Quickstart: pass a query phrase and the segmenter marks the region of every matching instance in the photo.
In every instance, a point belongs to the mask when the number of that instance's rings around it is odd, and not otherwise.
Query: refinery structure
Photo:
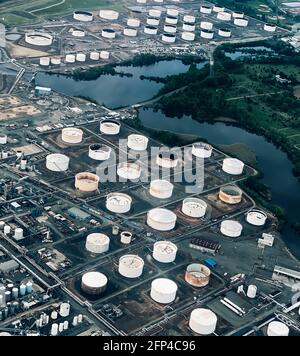
[[[0,97],[0,103],[4,109],[0,117],[0,335],[18,335],[67,336],[71,335],[142,336],[222,336],[243,335],[284,336],[300,334],[300,303],[291,299],[299,289],[300,265],[290,262],[290,257],[277,231],[277,218],[255,202],[243,187],[243,182],[259,173],[254,168],[239,159],[231,157],[209,143],[200,141],[180,148],[176,153],[143,130],[138,131],[124,121],[137,112],[130,109],[111,110],[82,99],[59,94],[49,88],[37,87],[21,76],[27,71],[68,71],[74,68],[106,64],[130,58],[137,49],[154,48],[170,51],[173,47],[206,46],[213,41],[221,42],[235,40],[248,31],[251,36],[268,37],[285,31],[274,25],[258,21],[215,4],[191,1],[191,7],[182,1],[129,0],[124,12],[113,9],[77,11],[42,28],[37,25],[21,26],[11,45],[29,49],[33,55],[18,59],[23,66],[12,92]],[[178,170],[196,172],[202,177],[191,191],[191,182],[178,179]],[[103,180],[103,174],[114,171],[114,180]],[[155,177],[150,174],[153,168],[161,174]],[[19,114],[18,107],[26,108],[24,115]],[[119,146],[120,139],[126,142],[126,147]],[[124,161],[124,151],[130,152]],[[160,149],[154,155],[152,148]]]

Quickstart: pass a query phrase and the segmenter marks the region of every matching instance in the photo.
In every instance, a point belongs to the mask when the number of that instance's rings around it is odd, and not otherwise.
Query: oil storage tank
[[[150,182],[150,194],[154,197],[160,199],[168,199],[172,196],[174,187],[173,184],[166,180],[155,180]]]
[[[115,21],[118,20],[119,16],[119,12],[112,10],[106,10],[104,9],[99,11],[99,17],[105,20],[111,21]]]
[[[114,213],[120,214],[124,214],[129,212],[131,208],[132,204],[132,199],[129,195],[122,193],[111,193],[107,195],[106,202],[106,208],[110,211]]]
[[[271,321],[273,322],[269,323],[267,330],[267,336],[276,337],[285,337],[289,336],[290,331],[288,326],[285,324],[281,322],[277,321]]]
[[[148,25],[144,27],[144,33],[150,35],[157,35],[158,32],[158,28],[154,26],[150,25]]]
[[[125,27],[123,31],[123,34],[128,37],[137,37],[138,33],[138,30],[136,28],[126,27]]]
[[[203,39],[212,40],[214,36],[214,32],[209,30],[203,29],[202,28],[200,35]]]
[[[185,32],[187,31],[183,32],[181,36],[182,40],[191,42],[195,40],[196,36],[195,33],[191,32]]]
[[[224,28],[222,28],[218,30],[218,35],[222,37],[229,38],[231,37],[232,33],[230,29]]]
[[[243,230],[243,226],[238,222],[233,220],[226,220],[221,223],[221,233],[227,237],[236,238],[241,236]]]
[[[40,66],[49,66],[50,64],[50,57],[41,57],[39,61]]]
[[[185,277],[185,281],[192,286],[198,288],[204,287],[208,285],[209,284],[211,272],[209,268],[201,264],[195,263],[193,263],[188,266],[186,270]]]
[[[67,54],[65,58],[65,63],[70,64],[74,64],[76,61],[76,56],[72,54]]]
[[[69,144],[78,144],[82,142],[83,140],[83,132],[81,129],[73,128],[64,128],[62,131],[62,141]]]
[[[138,278],[142,275],[144,267],[144,260],[138,256],[136,255],[125,255],[120,258],[119,263],[119,273],[123,276],[127,278],[133,279]]]
[[[158,278],[153,281],[151,285],[151,290],[150,295],[152,299],[158,303],[163,304],[169,304],[175,301],[178,288],[177,284],[173,281],[169,279],[163,278]]]
[[[205,14],[211,14],[212,12],[212,8],[211,6],[203,5],[200,7],[200,13]]]
[[[147,150],[149,139],[146,137],[142,135],[134,134],[132,134],[128,136],[128,140],[127,144],[130,149],[137,151],[143,151]]]
[[[94,144],[89,146],[89,157],[94,160],[100,161],[104,161],[109,159],[112,151],[111,147],[107,146],[109,145],[101,144]]]
[[[200,335],[209,335],[214,333],[216,329],[217,323],[217,317],[215,313],[208,309],[198,308],[194,310],[193,310],[190,316],[189,326],[191,330]]]
[[[141,23],[141,21],[139,19],[135,18],[128,18],[127,22],[127,26],[136,28],[140,27]]]
[[[236,18],[234,19],[234,23],[236,26],[243,27],[247,27],[249,23],[249,20],[245,18]]]
[[[140,178],[141,176],[142,170],[140,165],[136,163],[127,162],[123,162],[123,163],[118,164],[117,170],[117,174],[121,179],[130,180],[136,180]]]
[[[51,154],[46,157],[46,168],[51,171],[54,172],[64,172],[68,170],[70,160],[68,156],[61,154]]]
[[[91,253],[94,254],[101,254],[106,252],[109,250],[110,240],[108,236],[104,234],[98,233],[94,233],[89,235],[88,234],[86,241],[86,250]]]
[[[100,181],[99,177],[95,174],[87,172],[83,172],[78,174],[75,176],[75,188],[82,192],[93,192],[98,190],[99,182]]]
[[[151,26],[155,26],[155,27],[159,26],[160,23],[160,19],[159,18],[149,17],[146,22],[147,24],[147,25]]]
[[[234,185],[228,185],[220,188],[219,199],[227,204],[233,205],[235,204],[239,204],[242,200],[243,193],[241,189]]]
[[[157,165],[164,168],[176,168],[178,164],[179,159],[177,154],[175,153],[165,151],[158,153],[156,160]]]
[[[74,19],[78,21],[85,22],[89,22],[93,21],[93,14],[91,12],[81,11],[74,11],[73,16]]]
[[[153,253],[153,258],[157,261],[161,263],[171,263],[175,261],[178,249],[176,245],[174,243],[167,241],[159,241],[154,244]]]
[[[121,123],[117,121],[113,120],[105,119],[100,122],[100,132],[106,135],[118,135],[120,132],[121,127]]]
[[[53,42],[53,38],[54,39],[52,35],[48,33],[39,31],[34,31],[30,32],[27,32],[25,35],[25,42],[31,45],[35,46],[44,47],[51,46]]]
[[[104,293],[107,287],[108,281],[107,277],[102,273],[98,272],[90,272],[86,273],[82,276],[81,285],[82,290],[86,293],[93,296],[99,296]]]
[[[194,24],[189,23],[185,22],[184,22],[182,27],[183,31],[192,32],[194,32],[196,29],[196,25]]]
[[[272,24],[265,24],[264,26],[264,30],[268,32],[275,32],[276,30],[276,25]]]
[[[266,213],[264,211],[253,209],[248,212],[246,216],[246,221],[250,224],[254,226],[264,226],[266,223],[268,217]]]
[[[196,20],[196,17],[192,15],[184,15],[183,20],[184,23],[193,24],[195,24]]]
[[[176,214],[171,211],[167,209],[160,208],[156,208],[149,211],[147,217],[147,222],[148,226],[149,226],[155,230],[160,231],[170,231],[174,229],[176,225],[177,218]]]
[[[245,166],[243,162],[237,159],[233,158],[225,158],[223,162],[223,166],[222,168],[224,172],[229,174],[232,175],[240,175],[242,174],[244,170],[244,166]]]
[[[102,30],[102,34],[101,34],[103,38],[110,39],[115,39],[116,37],[116,31],[114,29],[108,28],[106,28]]]
[[[231,13],[227,12],[219,12],[217,15],[217,19],[218,19],[222,21],[231,21],[232,16]]]
[[[205,216],[208,207],[206,202],[202,200],[197,198],[191,197],[192,198],[187,198],[183,201],[182,206],[182,211],[186,216],[194,218],[201,218]]]
[[[202,142],[197,142],[193,144],[192,149],[192,154],[196,157],[200,158],[207,159],[211,157],[213,152],[213,147],[210,145],[206,143]]]
[[[174,34],[169,33],[165,33],[163,34],[162,35],[162,41],[165,43],[172,44],[176,42],[176,35]]]

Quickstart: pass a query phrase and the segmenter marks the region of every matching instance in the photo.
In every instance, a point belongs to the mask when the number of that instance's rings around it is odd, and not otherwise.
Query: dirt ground
[[[37,115],[41,113],[41,111],[35,107],[30,105],[25,105],[27,106],[21,106],[5,110],[2,110],[0,113],[0,121],[4,121],[4,120],[21,118],[21,117]]]
[[[9,43],[7,43],[7,48],[12,58],[20,58],[27,57],[31,58],[47,56],[49,54],[46,52],[40,51],[24,47],[15,44]]]

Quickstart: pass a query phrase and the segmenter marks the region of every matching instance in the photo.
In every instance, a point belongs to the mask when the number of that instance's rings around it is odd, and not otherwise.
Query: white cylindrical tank
[[[141,176],[142,170],[140,165],[136,163],[125,162],[119,164],[117,170],[117,175],[121,178],[127,180],[136,180],[140,178]]]
[[[46,168],[51,171],[56,172],[64,172],[68,170],[69,166],[70,159],[66,155],[58,154],[51,154],[46,157]]]
[[[27,162],[27,160],[23,158],[22,160],[21,158],[20,165],[20,169],[22,170],[26,170]]]
[[[75,176],[75,188],[83,192],[93,192],[98,190],[99,182],[100,180],[98,176],[94,174],[87,172],[83,172],[78,174]]]
[[[241,19],[244,18],[244,13],[239,11],[235,11],[232,13],[232,17],[236,19],[237,18]]]
[[[109,145],[99,144],[94,144],[89,146],[89,157],[94,160],[100,161],[104,161],[109,159],[112,151],[111,147],[107,146]]]
[[[5,225],[4,228],[4,234],[6,235],[10,234],[11,231],[11,227],[9,225]]]
[[[62,139],[65,143],[74,144],[78,144],[82,142],[83,140],[83,132],[81,129],[73,128],[64,128],[62,131]]]
[[[73,29],[72,32],[72,36],[74,37],[81,38],[85,37],[85,31],[83,30]]]
[[[50,64],[50,57],[41,57],[39,62],[40,64],[40,66],[49,66]]]
[[[148,226],[149,226],[155,230],[162,231],[170,231],[174,229],[176,225],[177,218],[176,214],[169,210],[161,208],[157,208],[149,211],[147,217],[147,222]]]
[[[7,143],[7,139],[8,139],[6,134],[0,134],[0,145],[6,145]]]
[[[168,152],[160,152],[157,156],[156,161],[157,165],[164,168],[176,168],[178,164],[178,155],[174,153]]]
[[[257,295],[257,286],[253,285],[249,285],[248,289],[247,290],[247,297],[251,299],[255,299]]]
[[[100,233],[95,233],[88,235],[86,241],[86,248],[90,253],[97,254],[101,254],[106,252],[109,250],[110,240],[108,236]]]
[[[224,12],[225,10],[226,9],[222,6],[217,4],[213,6],[213,12],[219,13],[220,12]]]
[[[284,337],[290,336],[289,335],[290,331],[288,326],[281,322],[277,321],[271,321],[273,322],[269,323],[267,331],[267,336]]]
[[[200,7],[200,12],[204,14],[211,14],[212,12],[212,7],[203,5]]]
[[[161,263],[171,263],[175,261],[178,249],[176,245],[171,242],[167,241],[159,241],[154,244],[153,253],[153,258],[157,261]]]
[[[121,123],[114,120],[102,120],[100,123],[100,132],[106,135],[118,135],[120,132],[121,127]]]
[[[98,61],[100,58],[100,53],[95,51],[94,51],[90,53],[90,59],[94,61]]]
[[[208,30],[212,30],[213,28],[213,23],[211,22],[205,21],[201,21],[200,26],[201,29]]]
[[[78,21],[85,22],[89,22],[93,21],[93,14],[91,12],[81,11],[74,11],[73,16],[74,19]]]
[[[147,150],[149,139],[146,137],[142,135],[134,134],[132,134],[128,136],[127,144],[130,149],[137,151],[143,151]]]
[[[86,54],[82,53],[77,53],[76,56],[76,61],[78,62],[82,62],[82,63],[86,61]]]
[[[142,275],[144,266],[144,260],[138,256],[136,255],[125,255],[120,258],[119,263],[119,274],[127,278],[138,278]]]
[[[225,158],[223,162],[223,166],[222,168],[224,172],[229,174],[232,175],[240,175],[242,174],[244,170],[244,166],[245,166],[243,162],[237,159],[233,158]]]
[[[118,20],[119,16],[119,12],[112,10],[100,10],[99,13],[99,17],[106,20],[113,21]]]
[[[196,20],[196,17],[192,15],[184,15],[183,20],[184,23],[191,24],[195,24]]]
[[[213,39],[214,35],[214,32],[213,32],[209,30],[202,29],[201,32],[200,36],[205,39],[209,40]]]
[[[262,211],[258,210],[252,210],[248,212],[246,216],[246,221],[250,224],[256,226],[264,226],[266,223],[268,217],[266,213]]]
[[[161,10],[155,9],[150,9],[149,12],[149,16],[151,17],[160,18],[162,14]]]
[[[196,29],[196,25],[194,24],[187,23],[183,23],[183,31],[192,32],[194,32]]]
[[[101,51],[100,54],[100,58],[104,60],[108,60],[110,57],[110,52],[106,51]]]
[[[167,33],[175,34],[177,31],[177,26],[175,25],[170,25],[166,24],[165,26],[164,24],[164,31]]]
[[[24,235],[24,232],[22,228],[17,228],[15,229],[14,238],[17,240],[19,240],[23,239]]]
[[[249,23],[249,20],[245,18],[236,18],[234,19],[234,23],[236,26],[243,27],[247,27]]]
[[[146,22],[147,25],[151,26],[155,26],[155,27],[159,26],[160,22],[160,19],[158,18],[149,17]]]
[[[150,35],[157,35],[158,32],[158,28],[154,26],[150,25],[148,25],[144,27],[144,33]]]
[[[59,325],[57,323],[53,323],[55,324],[52,324],[51,329],[51,333],[50,331],[51,336],[57,336],[58,334],[59,329]]]
[[[175,43],[176,41],[176,36],[173,34],[168,33],[164,33],[162,36],[162,41],[166,43]]]
[[[150,193],[153,197],[161,199],[168,199],[172,196],[174,188],[174,185],[168,181],[166,180],[155,180],[150,182]]]
[[[179,10],[174,8],[168,8],[167,11],[167,15],[170,16],[178,17],[179,15]]]
[[[216,329],[217,323],[217,317],[215,313],[214,314],[211,310],[200,308],[196,308],[198,309],[193,310],[190,317],[189,326],[191,330],[200,335],[209,335],[214,333]]]
[[[102,273],[98,272],[89,272],[87,273],[86,273],[82,276],[81,285],[82,290],[86,293],[92,295],[100,295],[105,292],[106,288],[107,288],[108,280],[106,276]]]
[[[29,280],[26,284],[26,290],[27,294],[29,294],[33,292],[33,283],[30,281]]]
[[[238,204],[242,201],[243,192],[241,189],[234,185],[228,185],[220,188],[219,199],[223,202],[227,204],[233,205]]]
[[[221,233],[227,237],[236,238],[241,236],[243,230],[243,226],[238,222],[233,220],[226,220],[221,223]]]
[[[169,304],[175,301],[178,288],[176,283],[173,281],[169,279],[163,278],[158,278],[153,281],[151,285],[151,290],[150,295],[153,300],[161,304]]]
[[[123,33],[125,36],[130,37],[136,37],[138,34],[138,32],[136,28],[126,27],[125,26]]]
[[[229,38],[230,38],[232,34],[231,30],[223,28],[222,28],[218,30],[218,35],[222,37]]]
[[[205,216],[208,207],[206,202],[200,199],[196,198],[187,198],[183,201],[182,206],[182,212],[187,216],[194,218],[201,218]]]
[[[59,313],[61,317],[68,317],[70,313],[70,304],[68,303],[62,303],[60,306],[60,308]]]
[[[52,57],[51,60],[50,59],[52,65],[60,65],[61,63],[61,58],[59,57]]]
[[[132,203],[132,199],[129,195],[121,193],[111,193],[107,195],[106,204],[106,208],[110,211],[114,213],[120,214],[124,214],[129,212],[131,208]]]
[[[103,38],[110,39],[115,39],[116,37],[116,31],[110,28],[106,28],[104,29],[103,29],[101,34]]]
[[[211,157],[213,152],[213,147],[210,145],[206,143],[202,142],[197,142],[193,144],[192,150],[192,154],[196,157],[200,158],[207,159]]]
[[[74,64],[76,61],[76,56],[72,54],[67,54],[65,58],[65,62],[69,64]]]
[[[264,30],[268,32],[275,32],[276,30],[276,25],[272,24],[265,24],[264,26]]]
[[[133,235],[132,234],[131,232],[125,231],[121,233],[120,238],[121,243],[127,245],[131,244]]]
[[[141,21],[139,19],[135,18],[129,18],[127,21],[127,26],[136,28],[140,27]]]
[[[195,34],[196,33],[190,32],[183,32],[181,36],[182,40],[188,41],[190,42],[194,41],[196,37]]]
[[[178,21],[178,17],[172,16],[167,16],[165,20],[165,23],[170,24],[177,25],[179,20]]]
[[[217,16],[218,19],[222,21],[230,21],[232,17],[231,13],[227,12],[219,12]]]

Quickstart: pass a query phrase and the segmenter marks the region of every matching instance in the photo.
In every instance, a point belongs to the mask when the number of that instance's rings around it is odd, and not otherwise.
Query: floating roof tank
[[[100,181],[99,177],[95,174],[94,174],[87,172],[83,172],[78,174],[75,176],[75,188],[83,192],[93,192],[98,190],[99,181]]]
[[[208,21],[201,21],[200,26],[201,29],[210,30],[212,30],[213,27],[213,23]]]
[[[90,59],[94,61],[98,61],[100,58],[100,53],[95,51],[94,51],[90,53]]]
[[[178,249],[176,245],[174,243],[167,241],[159,241],[154,244],[153,253],[153,258],[157,261],[161,263],[171,263],[175,261]]]
[[[183,25],[183,31],[192,32],[194,32],[196,29],[196,25],[194,24],[192,24],[184,22]]]
[[[85,37],[85,31],[83,30],[73,29],[72,34],[73,38],[74,37],[82,38]]]
[[[232,17],[236,19],[236,18],[243,19],[244,17],[244,13],[239,11],[235,11],[232,13]]]
[[[49,66],[50,64],[50,57],[41,57],[39,62],[40,66]]]
[[[212,7],[210,6],[202,5],[200,8],[200,12],[204,14],[211,14],[212,12]]]
[[[201,218],[205,216],[208,207],[206,202],[200,199],[191,197],[193,198],[187,198],[183,201],[182,206],[182,212],[187,216],[194,218]]]
[[[86,241],[86,248],[90,253],[97,254],[101,254],[106,252],[109,250],[110,240],[108,236],[104,234],[98,233],[94,233],[89,235],[88,234]]]
[[[160,22],[160,19],[158,18],[149,17],[147,20],[147,25],[152,26],[158,26]]]
[[[212,146],[206,143],[202,142],[197,142],[193,144],[192,150],[192,154],[197,157],[200,158],[206,159],[211,157],[212,156],[213,148]]]
[[[250,224],[256,226],[264,226],[266,223],[268,217],[266,213],[262,211],[253,209],[248,212],[246,216],[246,221]]]
[[[171,33],[173,34],[177,32],[177,26],[175,25],[170,25],[166,24],[165,26],[164,24],[164,31],[167,33]]]
[[[118,176],[123,179],[130,180],[136,180],[140,178],[142,173],[142,170],[140,165],[136,163],[127,162],[123,162],[123,163],[118,164],[117,173]]]
[[[63,142],[70,144],[78,144],[82,142],[83,140],[83,132],[81,129],[73,128],[65,128],[63,129],[62,130],[62,138]]]
[[[218,35],[222,37],[229,38],[231,37],[231,33],[232,34],[230,29],[224,28],[222,28],[218,30]]]
[[[173,281],[169,279],[163,278],[158,278],[153,281],[151,285],[151,290],[150,294],[152,299],[158,303],[163,304],[169,304],[175,301],[178,288],[177,284]]]
[[[221,233],[227,237],[236,238],[241,236],[243,230],[243,226],[238,222],[233,220],[226,220],[221,223]]]
[[[267,331],[267,336],[284,337],[289,336],[290,331],[288,326],[285,324],[281,322],[277,321],[271,321],[273,322],[269,323]]]
[[[103,274],[99,272],[89,272],[87,273],[86,273],[82,276],[81,285],[82,290],[86,293],[90,295],[98,296],[105,292],[105,291],[107,287],[108,281],[107,277]]]
[[[161,10],[155,9],[150,9],[149,12],[149,16],[151,17],[160,18],[162,14]]]
[[[104,161],[109,159],[112,151],[111,147],[107,146],[109,145],[101,144],[91,144],[89,148],[89,157],[94,160],[100,161]]]
[[[225,8],[221,5],[216,4],[216,5],[213,6],[213,12],[219,13],[220,12],[224,12],[225,10]]]
[[[189,41],[191,42],[194,41],[196,36],[195,37],[195,33],[191,32],[183,32],[181,36],[182,40]]]
[[[65,62],[67,63],[74,64],[76,61],[76,56],[72,54],[67,54],[65,58]]]
[[[7,144],[7,140],[8,138],[6,134],[0,134],[0,145],[6,145]]]
[[[167,16],[165,20],[166,23],[169,24],[177,25],[179,20],[178,21],[178,17],[172,16]]]
[[[167,199],[171,197],[173,193],[174,188],[173,184],[166,180],[155,180],[150,182],[150,193],[153,197],[161,199]]]
[[[102,30],[102,37],[108,39],[115,39],[116,37],[116,31],[110,28],[106,28]]]
[[[31,45],[43,47],[51,46],[53,42],[54,39],[52,35],[45,32],[35,31],[31,32],[29,32],[25,34],[25,42]]]
[[[138,278],[142,275],[144,266],[144,260],[138,256],[136,255],[125,255],[120,258],[119,263],[119,273],[123,276],[127,278],[132,278],[130,279]]]
[[[46,157],[46,168],[51,171],[56,172],[64,172],[68,170],[70,160],[68,156],[61,154],[51,154]]]
[[[195,24],[196,20],[196,17],[192,15],[184,15],[183,20],[184,23],[191,24]]]
[[[211,40],[211,38],[212,40],[214,36],[214,32],[210,31],[211,30],[202,29],[201,32],[200,36],[205,39]]]
[[[177,167],[179,158],[177,154],[169,152],[165,151],[167,152],[162,151],[164,152],[160,152],[157,156],[156,162],[158,166],[165,168],[173,168]]]
[[[253,285],[249,285],[248,289],[247,290],[247,297],[251,299],[255,299],[257,295],[257,286]]]
[[[249,20],[245,18],[241,19],[243,18],[236,18],[234,19],[234,23],[236,26],[243,27],[247,27],[249,23]]]
[[[137,151],[143,151],[147,150],[149,139],[146,137],[142,135],[134,134],[132,134],[128,136],[128,140],[127,144],[130,149]]]
[[[194,332],[200,335],[209,335],[214,333],[216,329],[217,323],[217,317],[215,313],[214,314],[211,310],[200,308],[196,308],[198,309],[193,310],[190,317],[189,326]]]
[[[121,243],[127,245],[131,244],[133,235],[131,232],[125,231],[121,233],[120,238]]]
[[[81,11],[74,11],[73,16],[74,19],[78,21],[85,22],[89,22],[93,21],[93,14],[91,12]]]
[[[243,162],[237,159],[233,158],[225,158],[223,162],[223,168],[222,168],[224,172],[229,174],[232,175],[240,175],[242,174],[244,170],[244,166],[245,166]]]
[[[176,41],[176,35],[168,33],[164,33],[162,36],[162,41],[166,43],[175,43]]]
[[[230,21],[232,17],[231,13],[227,12],[219,12],[217,16],[218,19],[222,21]]]
[[[125,36],[132,37],[136,37],[138,34],[138,32],[136,28],[126,27],[125,26],[123,33]]]
[[[155,208],[157,209],[153,209],[148,212],[147,221],[148,226],[149,226],[154,229],[160,231],[170,231],[174,229],[176,225],[177,218],[176,214],[169,210],[161,208]]]
[[[102,120],[100,123],[100,132],[107,135],[118,135],[120,132],[121,127],[121,123],[114,120]]]
[[[107,20],[112,21],[118,20],[119,16],[119,12],[112,10],[100,10],[99,14],[100,18]]]
[[[114,213],[120,214],[124,214],[129,212],[131,208],[132,203],[132,199],[129,195],[121,193],[111,193],[107,195],[106,202],[106,208],[110,211]]]
[[[136,28],[140,27],[141,21],[139,19],[135,18],[129,18],[127,21],[127,26]]]
[[[234,185],[228,185],[220,188],[219,199],[224,202],[228,204],[234,205],[235,204],[239,204],[242,200],[243,193],[241,189]]]
[[[185,280],[186,282],[194,287],[198,288],[207,286],[209,284],[211,272],[209,268],[201,264],[195,263],[188,265],[185,275]]]
[[[265,24],[264,26],[264,30],[268,32],[275,32],[276,30],[276,25],[272,24]]]
[[[150,35],[157,35],[158,32],[158,28],[154,26],[150,25],[148,25],[144,27],[144,33]]]

